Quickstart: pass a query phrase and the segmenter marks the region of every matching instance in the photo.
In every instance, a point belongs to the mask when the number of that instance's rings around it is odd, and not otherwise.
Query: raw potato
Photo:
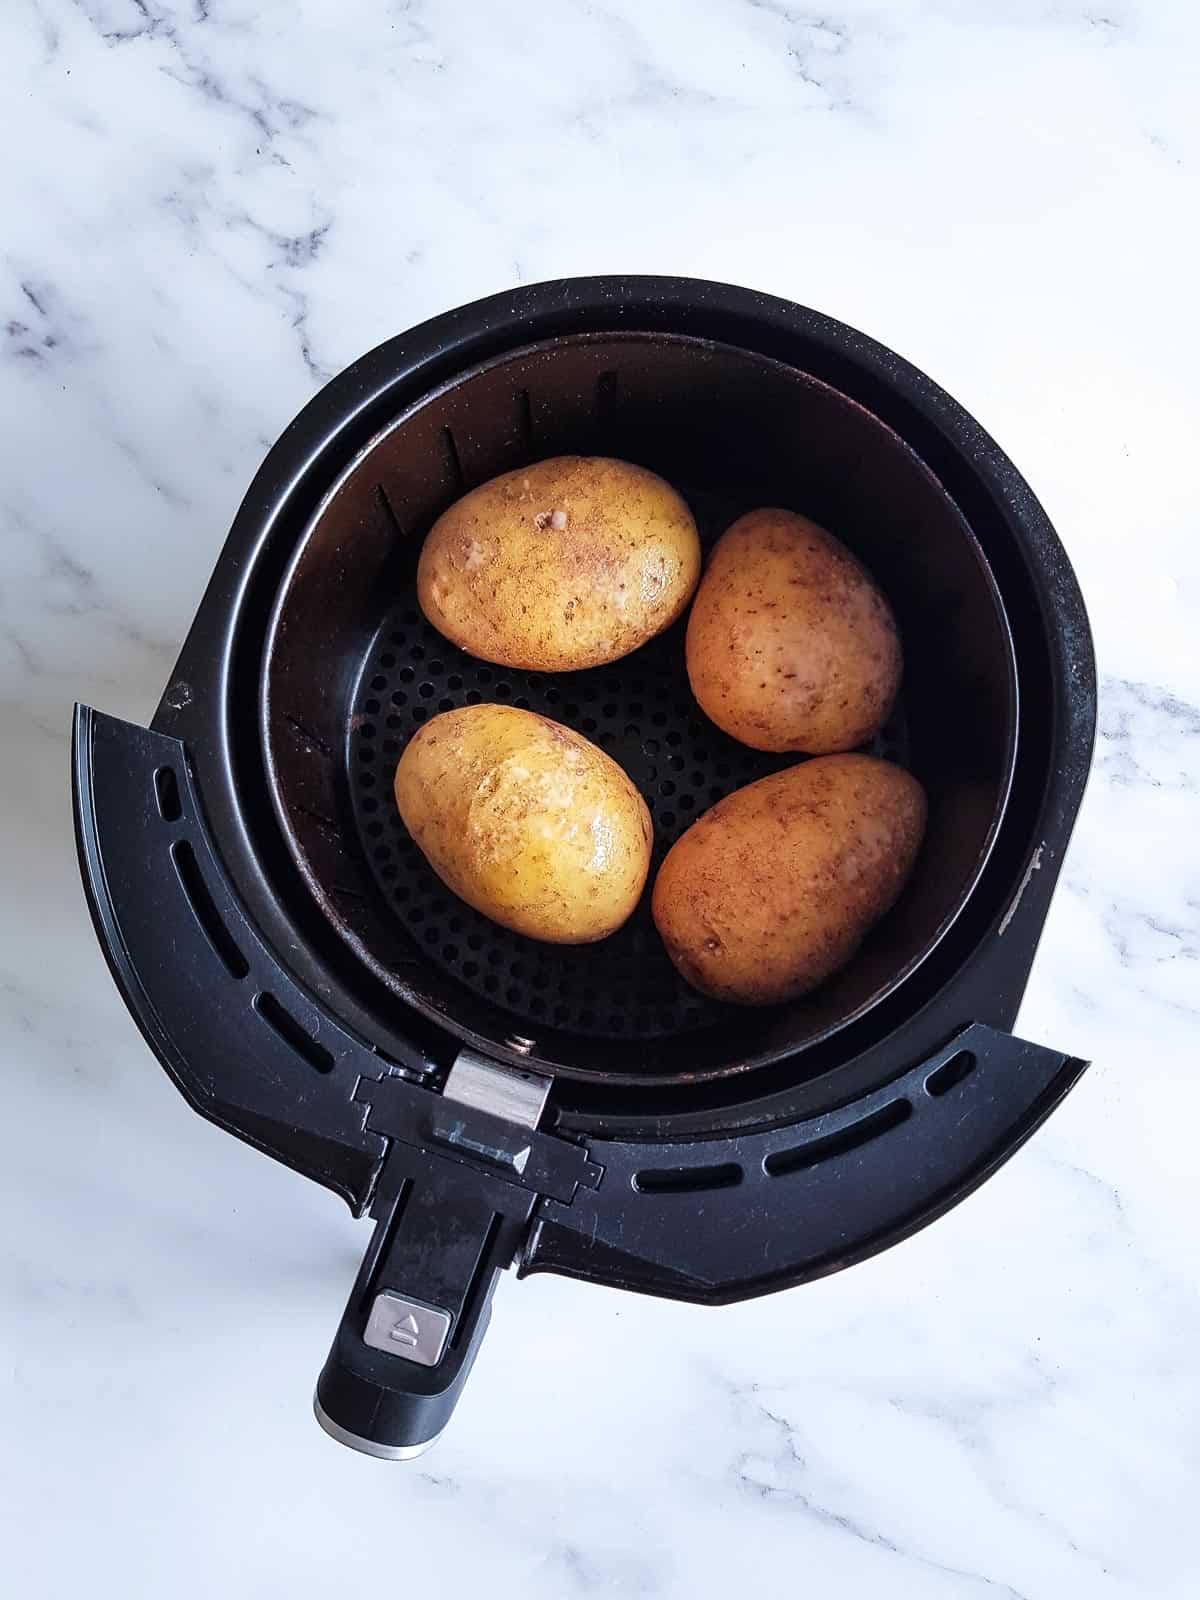
[[[571,730],[531,712],[504,705],[481,704],[439,714],[418,730],[403,752],[395,774],[395,800],[408,831],[439,877],[456,895],[493,920],[526,936],[554,943],[589,943],[613,933],[635,909],[648,874],[652,837],[649,811],[629,777],[607,754]]]
[[[837,539],[804,517],[786,510],[765,509],[747,513],[731,525],[714,548],[689,620],[686,645],[688,673],[695,698],[714,723],[732,737],[757,750],[819,754],[851,750],[869,740],[886,722],[901,680],[901,649],[892,611],[867,572]]]
[[[731,794],[698,819],[667,854],[654,885],[652,907],[656,925],[675,966],[694,987],[713,997],[749,1005],[787,1001],[816,987],[852,957],[869,929],[893,904],[907,878],[920,847],[927,815],[922,785],[902,768],[871,757],[852,754],[818,758],[769,776]]]
[[[663,630],[682,613],[698,582],[701,559],[696,525],[685,502],[665,481],[643,468],[603,457],[562,456],[506,474],[477,487],[449,508],[434,524],[423,546],[418,569],[418,598],[425,616],[443,635],[475,657],[509,667],[542,671],[582,669],[622,658]]]

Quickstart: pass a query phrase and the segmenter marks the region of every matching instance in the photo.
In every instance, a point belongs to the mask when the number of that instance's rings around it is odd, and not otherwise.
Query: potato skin
[[[728,735],[757,750],[821,754],[851,750],[869,740],[886,722],[899,686],[902,667],[900,642],[891,609],[867,572],[836,538],[806,518],[786,510],[764,509],[747,513],[732,524],[714,547],[689,619],[686,645],[687,667],[693,692],[704,712]]]
[[[892,906],[908,876],[921,845],[927,812],[925,794],[917,779],[893,764],[857,753],[817,758],[769,776],[731,794],[700,817],[674,845],[661,866],[653,889],[652,916],[674,964],[689,983],[709,996],[746,1005],[762,1005],[793,999],[816,987],[853,956],[870,927]]]
[[[575,732],[537,714],[505,705],[481,704],[439,714],[417,731],[401,755],[394,781],[395,800],[407,829],[439,877],[456,895],[493,920],[524,935],[551,943],[589,943],[611,934],[635,909],[648,873],[653,829],[647,807],[627,774],[608,755]]]
[[[701,557],[696,525],[685,502],[665,481],[645,469],[604,457],[565,456],[549,459],[490,480],[465,495],[436,521],[425,540],[418,566],[418,599],[424,615],[439,632],[473,656],[504,666],[539,671],[583,669],[622,658],[663,630],[683,612],[699,580]]]

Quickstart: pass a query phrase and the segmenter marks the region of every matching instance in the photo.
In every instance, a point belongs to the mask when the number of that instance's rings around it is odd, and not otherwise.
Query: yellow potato
[[[893,905],[913,865],[924,833],[927,800],[918,781],[896,765],[861,754],[820,757],[762,779],[720,800],[685,832],[665,858],[653,888],[653,917],[674,965],[696,989],[723,1000],[755,1005],[791,1000],[816,987],[853,956],[869,928]]]
[[[440,714],[421,727],[405,748],[395,773],[395,799],[406,828],[437,874],[454,893],[491,919],[528,937],[563,944],[589,943],[609,935],[626,920],[638,903],[649,869],[653,826],[646,805],[626,773],[609,756],[577,733],[531,712],[504,705],[482,704]]]
[[[695,523],[684,501],[665,481],[643,468],[601,457],[565,456],[543,461],[486,482],[452,505],[433,525],[423,546],[418,569],[418,598],[425,616],[443,635],[475,657],[504,666],[542,671],[582,669],[622,658],[668,626],[684,609],[699,579],[700,551]]]
[[[705,713],[727,734],[754,749],[822,754],[850,750],[869,740],[887,720],[901,679],[901,648],[891,608],[865,570],[838,540],[806,518],[786,510],[766,509],[747,513],[731,525],[714,548],[689,619],[686,645],[687,667],[693,692]]]

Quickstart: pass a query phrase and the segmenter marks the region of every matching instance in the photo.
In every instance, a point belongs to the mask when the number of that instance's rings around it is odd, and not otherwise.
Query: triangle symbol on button
[[[411,1311],[403,1318],[397,1321],[392,1327],[389,1334],[391,1340],[410,1346],[415,1346],[418,1342],[420,1335],[420,1327]]]

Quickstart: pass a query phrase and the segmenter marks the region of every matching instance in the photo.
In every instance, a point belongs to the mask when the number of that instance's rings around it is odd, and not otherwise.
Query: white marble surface
[[[1200,1586],[1200,1260],[1195,1231],[1200,989],[1200,543],[1195,492],[1200,19],[1191,0],[729,0],[491,5],[482,0],[9,0],[0,13],[0,728],[0,1142],[0,1561],[14,1596],[318,1597],[346,1594],[722,1597],[746,1592],[922,1600],[1192,1597]],[[925,1234],[866,1265],[786,1296],[713,1313],[540,1279],[502,1289],[493,1328],[451,1434],[418,1468],[385,1467],[334,1447],[310,1421],[309,1390],[366,1234],[332,1198],[195,1119],[143,1047],[102,966],[78,889],[69,828],[66,729],[73,698],[146,719],[243,489],[269,442],[324,378],[380,339],[442,308],[523,280],[627,268],[738,280],[816,305],[869,331],[925,367],[982,419],[1027,472],[1069,546],[1090,603],[1104,683],[1096,772],[1020,1023],[1025,1035],[1094,1056],[1097,1064],[1043,1134],[976,1196]]]

